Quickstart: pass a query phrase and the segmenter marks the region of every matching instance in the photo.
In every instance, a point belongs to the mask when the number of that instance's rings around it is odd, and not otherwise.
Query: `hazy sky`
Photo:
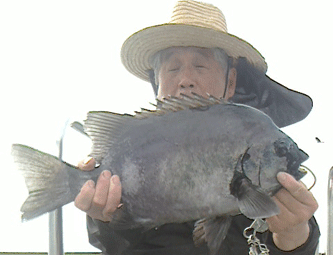
[[[1,0],[0,5],[0,83],[2,90],[0,103],[2,111],[0,152],[2,167],[2,184],[0,190],[2,205],[1,212],[0,251],[48,252],[48,217],[44,216],[27,223],[21,223],[19,209],[27,194],[23,179],[11,163],[10,148],[11,143],[23,143],[47,152],[57,154],[56,142],[66,121],[83,119],[88,110],[107,110],[115,112],[132,112],[142,107],[147,107],[149,102],[154,102],[154,96],[149,84],[138,79],[126,71],[120,60],[120,48],[125,39],[134,32],[148,26],[168,22],[175,1],[155,1],[149,0],[133,1],[95,1],[75,0],[39,1]],[[283,130],[290,135],[311,158],[305,163],[317,174],[318,183],[312,190],[319,203],[320,207],[316,214],[322,233],[320,250],[324,251],[326,246],[327,176],[332,163],[333,139],[331,130],[332,124],[332,82],[329,75],[332,71],[332,52],[333,38],[331,34],[333,21],[329,1],[285,0],[274,1],[264,0],[213,0],[207,1],[219,7],[226,16],[229,32],[248,41],[264,56],[268,65],[268,76],[288,87],[310,95],[314,102],[314,107],[307,119]],[[85,226],[85,214],[77,210],[72,204],[64,207],[64,244],[65,252],[98,251],[88,244]],[[65,159],[74,165],[89,152],[89,141],[70,129],[66,135]],[[317,143],[314,137],[319,137],[324,143]],[[305,182],[311,183],[311,178]]]

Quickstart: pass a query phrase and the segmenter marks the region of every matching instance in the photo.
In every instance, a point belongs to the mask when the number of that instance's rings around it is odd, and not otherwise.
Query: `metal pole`
[[[63,255],[63,239],[62,218],[62,208],[59,208],[49,213],[49,255]]]
[[[328,187],[328,224],[327,243],[327,255],[333,255],[333,166],[330,170],[329,174]]]
[[[59,208],[49,213],[49,255],[62,255],[64,254],[63,247],[63,236],[62,215],[62,208]],[[63,140],[67,126],[69,121],[67,121],[64,128],[58,144],[59,148],[59,159],[62,160],[63,154]]]

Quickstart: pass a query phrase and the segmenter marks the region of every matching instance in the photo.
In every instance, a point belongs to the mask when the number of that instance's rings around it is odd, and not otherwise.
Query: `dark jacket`
[[[122,230],[115,231],[106,223],[93,219],[87,216],[87,224],[90,243],[97,248],[101,249],[105,254],[114,255],[122,254],[127,255],[188,255],[202,255],[209,254],[207,246],[195,247],[192,240],[192,234],[194,226],[194,222],[189,222],[181,224],[166,224],[160,227],[146,231],[142,229]],[[220,254],[226,255],[237,254],[249,254],[249,248],[247,244],[247,240],[243,237],[243,230],[247,227],[251,225],[252,221],[241,215],[234,216],[226,238],[221,245]],[[290,252],[284,252],[278,249],[274,244],[272,240],[272,234],[267,231],[262,234],[256,234],[263,244],[264,242],[270,251],[270,255],[278,254],[309,255],[314,255],[318,245],[320,233],[318,226],[314,218],[309,221],[310,229],[310,235],[306,243],[300,247]]]

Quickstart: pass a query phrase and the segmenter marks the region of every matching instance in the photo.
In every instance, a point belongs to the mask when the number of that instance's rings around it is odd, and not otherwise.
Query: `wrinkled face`
[[[191,47],[174,47],[169,49],[167,53],[163,57],[158,79],[159,87],[157,98],[161,100],[169,96],[179,97],[181,93],[190,96],[192,91],[193,92],[207,98],[207,93],[217,98],[221,98],[225,95],[226,70],[223,69],[221,65],[214,57],[210,49]],[[234,95],[234,90],[227,90],[225,97],[227,99]]]

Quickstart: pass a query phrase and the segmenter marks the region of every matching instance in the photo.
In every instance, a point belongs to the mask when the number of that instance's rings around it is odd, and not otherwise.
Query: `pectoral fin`
[[[258,218],[267,218],[279,214],[280,210],[276,204],[268,194],[259,187],[252,184],[250,180],[241,174],[240,173],[236,173],[232,182],[230,185],[231,194],[235,196],[238,202],[238,206],[242,214],[243,214],[249,218],[253,219]]]

